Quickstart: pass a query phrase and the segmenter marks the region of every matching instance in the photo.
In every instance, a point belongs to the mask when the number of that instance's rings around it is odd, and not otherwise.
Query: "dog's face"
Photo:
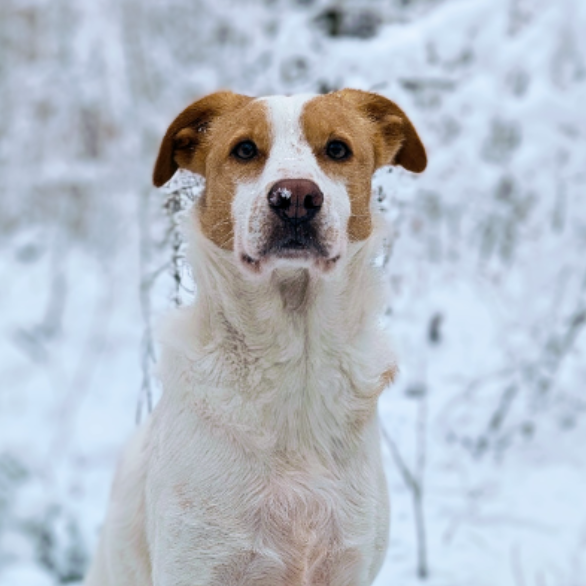
[[[207,186],[199,204],[199,219],[204,235],[222,249],[233,250],[245,271],[264,275],[274,267],[283,265],[307,267],[323,272],[329,271],[346,251],[348,243],[367,239],[372,231],[370,198],[372,173],[383,165],[398,164],[413,172],[422,172],[426,165],[425,149],[410,121],[394,103],[379,95],[353,90],[344,90],[321,96],[278,96],[256,99],[228,92],[220,92],[199,100],[182,112],[170,126],[163,140],[154,171],[154,184],[161,187],[179,167],[205,176]]]

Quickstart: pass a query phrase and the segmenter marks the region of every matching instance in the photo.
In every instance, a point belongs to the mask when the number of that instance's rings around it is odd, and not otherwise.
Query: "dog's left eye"
[[[256,145],[251,140],[247,140],[241,142],[236,145],[232,151],[232,155],[241,160],[249,160],[255,157],[258,153]]]
[[[328,157],[334,160],[344,160],[350,157],[352,153],[349,147],[343,142],[339,140],[331,140],[327,145],[326,149],[326,153]]]

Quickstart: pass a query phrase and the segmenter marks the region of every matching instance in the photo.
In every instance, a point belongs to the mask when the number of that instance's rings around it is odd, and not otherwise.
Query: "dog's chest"
[[[370,372],[355,374],[350,366],[342,369],[338,361],[316,360],[315,353],[311,358],[320,363],[320,368],[294,364],[295,368],[279,368],[279,377],[271,377],[272,370],[265,368],[261,386],[244,393],[227,387],[208,388],[199,385],[184,358],[173,362],[173,377],[165,381],[176,392],[163,397],[155,420],[156,454],[151,461],[156,470],[151,483],[151,517],[154,521],[154,535],[174,536],[168,543],[170,559],[190,559],[200,572],[206,571],[206,584],[213,586],[327,586],[355,586],[365,583],[364,574],[380,553],[373,544],[385,530],[378,518],[385,495],[377,489],[378,457],[374,394],[361,393],[357,381],[370,380]],[[166,518],[170,524],[163,527],[156,520]],[[273,356],[264,359],[277,365]]]
[[[282,467],[264,474],[258,469],[234,489],[222,492],[218,484],[202,498],[202,485],[189,487],[192,498],[180,498],[182,524],[198,528],[198,535],[194,535],[196,545],[190,555],[198,555],[203,534],[208,534],[213,542],[223,544],[224,550],[218,553],[218,562],[211,571],[210,583],[225,586],[247,584],[279,586],[341,586],[359,583],[356,578],[361,570],[363,558],[359,545],[364,541],[356,527],[356,510],[349,507],[357,507],[364,515],[358,518],[361,523],[371,507],[360,507],[360,495],[355,494],[353,499],[348,498],[347,481],[333,478],[324,471],[317,471],[309,464],[305,470],[295,467]]]
[[[346,521],[346,517],[338,483],[323,475],[299,470],[289,470],[282,473],[274,473],[267,480],[258,502],[251,508],[257,541],[261,549],[278,555],[291,572],[296,571],[302,573],[310,572],[319,562],[325,552],[343,548]]]
[[[327,475],[299,469],[287,469],[267,475],[258,499],[251,499],[250,512],[253,516],[252,521],[261,541],[268,547],[281,547],[298,549],[315,547],[320,542],[330,545],[339,544],[343,538],[343,531],[346,518],[339,480],[334,480]]]

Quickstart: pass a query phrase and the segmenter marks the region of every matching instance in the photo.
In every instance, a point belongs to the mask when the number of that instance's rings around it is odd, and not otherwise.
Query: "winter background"
[[[149,184],[154,157],[166,126],[191,100],[222,87],[253,95],[328,91],[346,86],[382,92],[406,109],[427,146],[430,164],[423,176],[386,168],[375,177],[374,194],[390,225],[384,262],[390,293],[385,319],[394,339],[401,369],[399,381],[382,396],[383,450],[392,501],[391,545],[376,586],[586,586],[586,202],[586,2],[582,0],[241,0],[234,2],[211,0],[1,0],[0,9],[0,586],[46,586],[79,582],[95,546],[119,449],[160,392],[152,375],[157,353],[151,327],[166,308],[189,299],[193,287],[182,261],[176,211],[197,189],[191,176],[180,175],[163,191]]]

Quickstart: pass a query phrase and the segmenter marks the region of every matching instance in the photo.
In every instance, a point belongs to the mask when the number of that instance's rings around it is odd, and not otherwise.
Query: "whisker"
[[[229,224],[231,224],[232,220],[230,219],[225,219],[227,220],[223,220],[214,224],[214,228],[218,227],[219,226],[223,226]]]
[[[230,235],[223,241],[218,245],[222,248],[229,242],[234,240],[234,236],[232,235]]]

